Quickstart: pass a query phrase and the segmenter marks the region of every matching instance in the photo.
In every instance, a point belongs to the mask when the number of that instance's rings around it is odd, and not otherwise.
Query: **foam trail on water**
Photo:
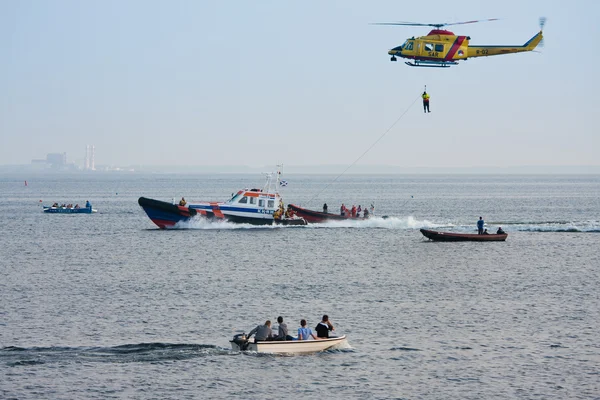
[[[208,219],[202,216],[196,216],[186,221],[178,222],[173,229],[184,229],[207,230],[225,230],[248,229],[269,229],[278,228],[281,226],[275,225],[255,225],[243,223],[235,223],[224,220]]]
[[[442,224],[433,222],[428,220],[417,220],[414,216],[400,217],[372,217],[366,220],[356,219],[349,219],[341,221],[329,221],[324,223],[310,224],[303,226],[263,225],[256,225],[235,223],[223,220],[208,219],[202,216],[196,216],[187,221],[182,221],[176,224],[172,229],[222,230],[251,229],[311,229],[334,228],[360,228],[401,229],[436,228],[437,227],[446,227],[451,225],[446,223]]]
[[[352,219],[333,221],[329,221],[317,224],[309,224],[308,228],[371,228],[394,229],[414,229],[426,227],[427,228],[433,228],[443,226],[448,226],[448,224],[440,224],[427,220],[418,220],[411,216],[405,217],[389,217],[385,218],[379,217],[372,217],[366,220],[358,219]]]

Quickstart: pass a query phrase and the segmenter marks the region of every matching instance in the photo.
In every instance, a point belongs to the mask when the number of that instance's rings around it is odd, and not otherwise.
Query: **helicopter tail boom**
[[[542,30],[540,31],[523,45],[519,46],[502,46],[493,45],[471,46],[468,47],[467,58],[478,57],[482,57],[514,53],[532,51],[536,48],[543,38]]]

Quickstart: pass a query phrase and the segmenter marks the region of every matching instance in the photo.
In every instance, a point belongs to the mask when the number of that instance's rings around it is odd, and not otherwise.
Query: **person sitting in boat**
[[[294,216],[294,212],[289,204],[288,207],[285,212],[285,218],[293,218]]]
[[[274,340],[279,341],[283,341],[294,340],[294,338],[288,334],[288,330],[287,326],[288,325],[283,322],[283,318],[284,317],[280,316],[277,318],[278,326],[278,334],[274,339]]]
[[[182,197],[179,203],[179,206],[185,206],[187,203],[185,199],[183,198],[185,197]]]
[[[481,234],[485,235],[489,235],[489,233],[487,229],[484,229],[483,233]]]
[[[74,208],[77,209],[81,208],[80,207],[77,203]]]
[[[328,318],[328,315],[323,315],[322,320],[316,327],[315,329],[319,338],[329,338],[329,331],[333,331],[334,327]]]
[[[346,210],[347,210],[343,202],[340,208],[340,214],[341,216],[345,216]]]
[[[320,339],[315,335],[311,329],[306,327],[307,323],[308,322],[304,319],[303,318],[300,322],[301,327],[299,328],[298,329],[298,335],[297,340],[307,340],[311,337],[316,340]]]
[[[497,234],[505,234],[505,230],[504,232],[503,229],[500,227],[499,227],[496,233]]]
[[[85,207],[87,208],[91,208],[92,206],[90,202],[88,201],[90,200],[86,200],[86,202]]]
[[[363,214],[364,218],[368,218],[369,216],[369,211],[366,207],[363,211]]]
[[[323,213],[327,213],[328,212],[328,208],[327,203],[324,203],[323,208]]]
[[[59,207],[58,203],[56,201],[52,206],[52,207],[57,208]]]
[[[264,325],[259,325],[250,332],[247,337],[249,339],[254,333],[255,337],[255,342],[264,341],[270,341],[274,339],[271,327],[271,321],[267,320]]]
[[[357,215],[357,209],[355,205],[353,205],[351,209],[351,215],[354,219]]]

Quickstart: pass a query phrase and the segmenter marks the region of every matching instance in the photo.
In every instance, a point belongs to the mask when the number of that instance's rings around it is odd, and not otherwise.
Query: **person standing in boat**
[[[327,213],[328,212],[328,208],[327,203],[324,203],[323,208],[323,213]]]
[[[293,340],[294,338],[288,334],[288,329],[287,324],[283,323],[283,318],[284,317],[280,316],[277,318],[278,326],[278,334],[274,339],[274,340],[281,341]]]
[[[480,219],[477,222],[478,234],[483,234],[484,230],[484,221],[482,217],[480,215]]]
[[[301,327],[299,328],[298,329],[298,340],[307,340],[311,337],[316,340],[320,339],[315,335],[311,329],[306,327],[307,323],[308,322],[304,319],[303,318],[300,322]]]
[[[319,338],[329,338],[329,331],[333,331],[334,327],[328,318],[328,315],[323,315],[321,322],[317,325],[315,329]]]
[[[357,209],[355,205],[353,205],[351,209],[351,215],[354,219],[356,217],[357,213]]]
[[[346,207],[345,206],[343,202],[340,208],[340,214],[341,216],[345,216]]]
[[[369,218],[369,212],[368,208],[365,208],[363,212],[363,215],[365,219],[368,218]]]
[[[255,342],[262,341],[269,341],[273,340],[273,335],[271,327],[271,321],[267,320],[264,325],[259,325],[250,332],[247,337],[249,339],[254,333],[255,337]]]
[[[356,213],[356,217],[360,217],[360,214],[362,211],[361,205],[360,204],[357,208]]]

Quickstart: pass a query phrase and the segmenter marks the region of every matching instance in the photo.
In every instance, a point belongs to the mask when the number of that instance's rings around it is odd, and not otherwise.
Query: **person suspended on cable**
[[[429,107],[430,96],[425,90],[422,95],[424,112],[426,113],[430,112]]]

